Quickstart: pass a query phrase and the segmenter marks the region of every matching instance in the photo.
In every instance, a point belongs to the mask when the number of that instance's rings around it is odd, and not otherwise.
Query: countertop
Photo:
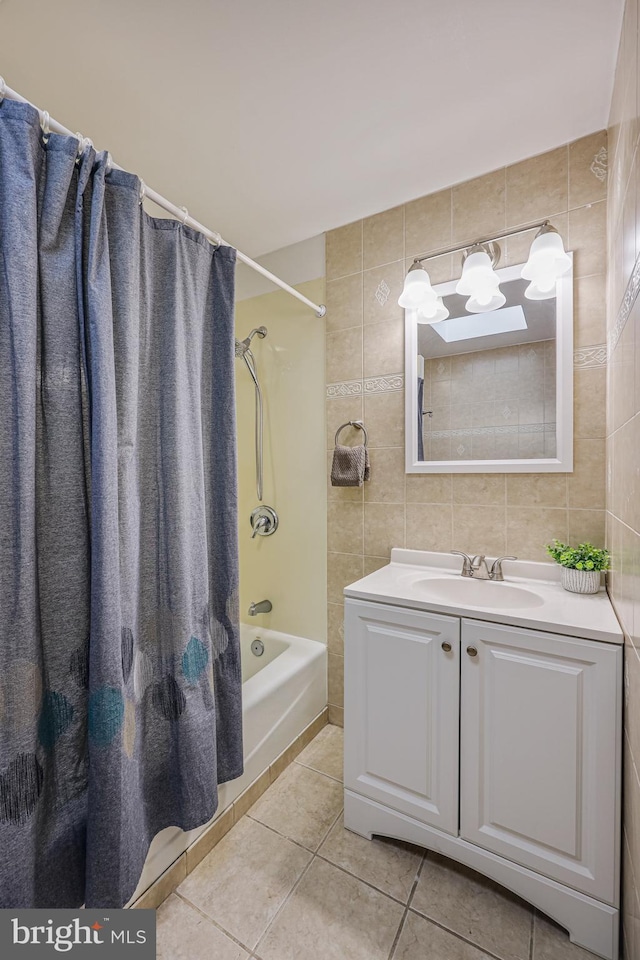
[[[503,561],[504,584],[530,591],[536,595],[534,603],[506,609],[499,606],[501,583],[473,580],[461,577],[462,558],[448,554],[394,548],[388,565],[344,588],[345,597],[494,622],[617,644],[623,644],[623,635],[611,603],[604,588],[594,595],[575,594],[564,590],[560,582],[561,571],[557,564],[520,561]],[[429,581],[437,579],[441,585],[444,578],[473,584],[472,589],[481,596],[482,602],[443,601],[429,596]],[[487,558],[489,566],[493,558]]]

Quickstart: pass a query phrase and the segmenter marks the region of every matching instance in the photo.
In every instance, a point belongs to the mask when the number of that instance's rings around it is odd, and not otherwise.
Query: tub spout
[[[250,616],[254,616],[258,614],[271,612],[272,608],[272,603],[268,600],[262,600],[257,603],[251,602],[248,612]]]

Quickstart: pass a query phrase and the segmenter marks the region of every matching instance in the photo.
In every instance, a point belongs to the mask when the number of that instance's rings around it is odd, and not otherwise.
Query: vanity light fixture
[[[417,323],[437,324],[449,317],[449,311],[445,306],[441,297],[437,297],[436,301],[432,304],[423,305],[418,308],[417,315]]]
[[[435,308],[435,303],[437,299],[437,295],[432,287],[429,275],[417,259],[409,269],[405,278],[403,291],[398,301],[399,305],[405,309],[418,308]]]
[[[507,299],[499,290],[499,278],[493,267],[499,262],[500,252],[500,247],[495,243],[488,244],[476,244],[463,254],[463,264],[462,275],[456,286],[456,293],[470,297],[465,304],[466,311],[473,313],[482,313],[502,307]]]
[[[485,313],[501,308],[507,300],[499,287],[499,278],[495,271],[501,252],[497,240],[536,230],[527,262],[522,271],[522,277],[530,281],[524,295],[533,301],[555,297],[557,280],[571,268],[571,259],[564,249],[561,236],[548,220],[530,223],[490,238],[439,249],[430,254],[415,258],[405,278],[404,287],[398,303],[402,308],[417,310],[419,323],[436,323],[445,318],[443,303],[432,287],[429,275],[422,265],[426,261],[451,253],[463,252],[462,273],[455,292],[469,297],[465,305],[468,313]]]

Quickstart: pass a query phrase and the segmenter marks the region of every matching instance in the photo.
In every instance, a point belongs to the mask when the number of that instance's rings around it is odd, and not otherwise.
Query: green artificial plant
[[[556,540],[546,546],[547,552],[560,566],[572,569],[590,571],[604,571],[609,569],[611,556],[608,550],[597,548],[588,542],[580,544],[575,548]]]

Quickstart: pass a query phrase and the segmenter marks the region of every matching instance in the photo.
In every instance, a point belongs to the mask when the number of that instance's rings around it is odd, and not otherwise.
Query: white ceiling
[[[0,74],[15,89],[67,126],[109,149],[116,160],[253,257],[319,234],[323,231],[547,149],[606,126],[623,0],[320,0],[49,0],[0,0]]]

